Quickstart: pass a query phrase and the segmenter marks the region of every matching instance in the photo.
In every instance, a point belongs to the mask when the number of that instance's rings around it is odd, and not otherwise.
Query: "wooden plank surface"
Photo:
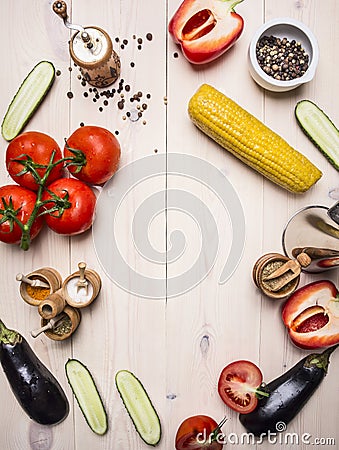
[[[71,410],[67,419],[57,426],[46,427],[35,424],[22,411],[10,390],[5,376],[0,373],[1,404],[0,447],[4,450],[37,450],[106,449],[140,450],[148,447],[136,433],[115,388],[114,377],[119,369],[130,369],[144,384],[159,414],[163,433],[158,449],[167,450],[174,448],[175,433],[182,420],[191,415],[207,413],[218,421],[226,415],[228,419],[223,431],[234,438],[244,432],[236,414],[223,404],[217,393],[218,376],[225,365],[235,359],[249,359],[260,366],[268,383],[307,354],[291,344],[280,320],[281,302],[267,299],[254,286],[250,275],[255,261],[265,252],[282,252],[281,236],[284,225],[295,211],[309,204],[332,205],[338,197],[338,173],[303,135],[292,115],[297,100],[308,98],[320,105],[335,123],[339,123],[337,103],[339,88],[337,73],[339,11],[336,1],[286,0],[246,0],[235,8],[245,19],[245,29],[239,41],[224,55],[213,63],[199,67],[188,63],[167,33],[167,23],[180,4],[180,0],[111,2],[107,0],[72,0],[68,5],[71,20],[82,25],[97,25],[107,30],[121,59],[123,86],[130,85],[130,91],[123,90],[125,105],[123,110],[118,108],[119,93],[106,106],[80,81],[78,68],[71,62],[67,47],[70,33],[51,9],[52,1],[33,0],[27,8],[25,0],[2,0],[1,20],[2,34],[0,84],[0,114],[1,118],[22,80],[39,60],[50,60],[60,72],[51,91],[25,129],[45,132],[54,137],[62,148],[65,138],[82,124],[102,126],[117,134],[122,150],[120,171],[109,185],[113,198],[121,183],[132,183],[117,212],[99,205],[94,232],[70,238],[59,236],[45,228],[27,253],[14,246],[0,245],[1,258],[0,275],[2,294],[0,316],[5,323],[23,334],[39,357],[57,377],[70,400]],[[303,195],[293,195],[272,184],[228,154],[196,129],[187,117],[187,103],[196,90],[205,81],[216,87],[264,122],[312,160],[325,174],[316,186]],[[257,86],[248,73],[247,50],[253,33],[267,19],[288,16],[302,21],[315,32],[320,46],[320,63],[314,80],[307,85],[283,94],[270,93]],[[97,301],[83,312],[81,324],[74,337],[64,342],[53,342],[43,335],[33,340],[28,333],[39,324],[38,311],[21,300],[15,276],[17,272],[27,273],[44,266],[54,266],[64,278],[75,271],[81,259],[102,276],[102,291]],[[338,356],[334,354],[326,380],[288,429],[299,434],[309,433],[312,438],[333,438],[338,446]],[[86,424],[68,386],[63,365],[71,356],[83,361],[92,372],[108,413],[109,430],[105,436],[96,436]],[[233,238],[241,237],[240,228],[232,229],[232,216],[220,199],[234,193],[239,200],[244,216],[246,236],[238,265],[228,280],[222,284],[220,278]],[[115,242],[129,269],[126,285],[115,282],[113,269],[101,264],[99,252],[102,242],[107,243],[107,258]],[[148,107],[135,123],[126,117],[126,112],[139,112],[130,98],[136,92],[142,92],[142,102]],[[302,275],[301,284],[324,277],[339,284],[338,270],[319,275]],[[220,193],[213,189],[219,178],[207,173],[205,163],[211,164],[226,181]],[[0,184],[11,184],[3,162],[0,166]],[[256,446],[265,450],[272,447],[293,448],[289,445],[266,442]],[[145,291],[139,290],[133,272],[143,274]],[[143,223],[137,223],[133,233],[133,222],[138,211]],[[229,440],[228,447],[244,448],[243,444]],[[4,155],[8,144],[1,138],[1,148]],[[214,229],[208,210],[216,223],[217,233],[211,234]],[[192,266],[197,268],[193,275],[185,276]],[[306,449],[309,445],[301,443],[297,448]],[[335,448],[327,443],[320,448]]]

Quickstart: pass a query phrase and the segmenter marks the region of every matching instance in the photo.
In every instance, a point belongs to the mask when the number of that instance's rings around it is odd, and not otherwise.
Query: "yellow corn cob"
[[[198,89],[189,102],[188,110],[190,117],[194,124],[206,134],[245,163],[280,186],[294,193],[301,193],[307,190],[322,177],[321,171],[316,167],[304,156],[292,147],[283,139],[233,101],[211,86],[204,84]]]

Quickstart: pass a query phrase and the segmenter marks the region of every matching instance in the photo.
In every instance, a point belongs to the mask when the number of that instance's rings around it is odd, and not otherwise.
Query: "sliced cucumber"
[[[126,370],[121,370],[116,375],[115,379],[117,388],[128,413],[137,431],[144,442],[149,445],[156,446],[159,442],[161,438],[161,426],[159,418],[151,401],[141,382],[130,372]]]
[[[91,374],[87,368],[79,361],[75,359],[69,359],[65,366],[67,378],[74,395],[85,418],[90,428],[97,434],[101,435],[105,434],[108,428],[107,419],[107,415],[102,402],[101,398]]]
[[[55,69],[52,63],[47,61],[42,61],[35,66],[22,83],[9,106],[2,123],[1,129],[2,135],[7,141],[14,139],[22,130],[32,116],[44,98],[54,82],[55,76]]]
[[[295,108],[295,113],[297,121],[304,132],[318,148],[327,158],[332,165],[339,171],[339,131],[326,114],[314,103],[308,100],[303,100],[298,102]]]

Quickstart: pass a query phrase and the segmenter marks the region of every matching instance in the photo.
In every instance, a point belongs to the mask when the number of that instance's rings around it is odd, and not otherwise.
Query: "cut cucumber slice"
[[[65,366],[67,378],[74,395],[78,403],[83,415],[92,431],[99,435],[105,434],[108,428],[107,419],[107,415],[97,388],[91,374],[87,368],[79,361],[75,359],[69,359]]]
[[[8,108],[2,123],[1,129],[2,135],[5,140],[9,141],[15,138],[21,131],[33,115],[51,87],[55,78],[55,69],[52,63],[47,61],[42,61],[37,64],[27,76],[19,88]]]
[[[308,100],[303,100],[298,102],[295,108],[295,113],[297,121],[304,132],[318,148],[327,158],[332,165],[339,171],[339,131],[326,114],[314,103]]]
[[[154,408],[148,395],[140,381],[130,372],[126,370],[121,370],[116,375],[115,379],[117,388],[128,413],[137,431],[144,442],[149,445],[156,446],[159,442],[161,438],[161,426],[159,418]]]

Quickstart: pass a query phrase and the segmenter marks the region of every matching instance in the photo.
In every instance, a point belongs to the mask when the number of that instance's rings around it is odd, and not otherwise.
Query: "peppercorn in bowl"
[[[261,26],[254,35],[251,41],[248,53],[250,74],[257,83],[262,87],[270,91],[281,92],[292,90],[303,84],[312,80],[315,74],[319,56],[319,50],[316,38],[311,30],[301,22],[291,18],[278,18],[270,21]]]

